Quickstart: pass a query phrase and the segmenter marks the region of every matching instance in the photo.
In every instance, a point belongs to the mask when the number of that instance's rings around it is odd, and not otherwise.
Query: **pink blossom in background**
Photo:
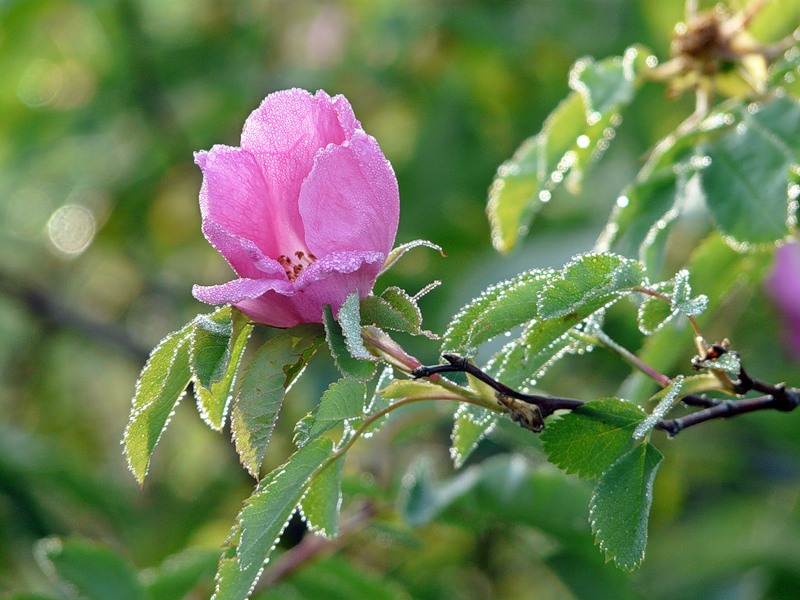
[[[800,357],[800,243],[794,242],[785,245],[777,249],[775,255],[775,263],[768,282],[769,289],[782,315],[782,327],[788,348],[796,357]]]
[[[231,304],[257,322],[278,327],[288,327],[305,322],[321,322],[324,304],[331,304],[336,313],[349,293],[357,290],[361,297],[368,296],[394,242],[399,220],[399,194],[395,173],[374,138],[365,133],[344,96],[329,97],[323,90],[313,95],[304,90],[293,89],[270,94],[245,122],[240,147],[216,145],[209,150],[195,153],[195,161],[204,173],[200,197],[203,234],[227,261],[239,278],[221,285],[193,287],[193,295],[208,304]]]

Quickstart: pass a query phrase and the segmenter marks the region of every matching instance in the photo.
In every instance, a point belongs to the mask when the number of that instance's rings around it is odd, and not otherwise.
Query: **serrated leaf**
[[[247,500],[238,520],[241,524],[241,535],[236,554],[240,565],[240,570],[248,570],[254,566],[262,566],[268,558],[282,532],[307,490],[312,477],[330,456],[333,450],[332,440],[320,438],[297,450],[286,463],[276,469],[276,473],[264,487],[260,485],[255,493]]]
[[[233,330],[231,315],[232,307],[225,306],[208,315],[199,315],[194,321],[191,340],[191,362],[192,372],[198,385],[208,388],[215,382],[219,382],[224,376],[230,356],[230,351],[229,347]]]
[[[328,465],[316,475],[301,503],[301,513],[311,531],[330,539],[339,535],[339,519],[342,497],[342,471],[344,456]]]
[[[451,437],[450,455],[456,468],[461,468],[482,439],[489,435],[499,420],[499,414],[471,404],[461,403],[454,415],[454,425]]]
[[[550,319],[569,317],[572,313],[589,314],[605,306],[617,298],[623,293],[628,292],[645,281],[644,267],[638,262],[618,255],[607,253],[587,253],[577,257],[562,270],[559,276],[555,278],[540,293],[538,304],[539,319]]]
[[[346,420],[363,416],[366,397],[366,385],[362,382],[353,379],[345,378],[332,383],[323,394],[319,404],[308,416],[303,418],[295,427],[294,443],[301,447],[312,441],[330,429],[341,424]]]
[[[672,298],[672,303],[675,309],[688,316],[696,317],[703,313],[707,307],[708,303],[708,297],[702,294],[694,297],[691,296],[691,287],[689,283],[689,272],[684,269],[677,273],[675,277]]]
[[[392,367],[386,366],[378,379],[374,392],[369,402],[364,409],[364,415],[367,416],[373,415],[387,408],[391,404],[391,399],[386,398],[382,395],[382,391],[394,380]],[[390,415],[391,414],[387,413],[373,421],[362,433],[362,437],[368,438],[375,434],[384,426]],[[352,420],[347,423],[352,427],[360,426],[360,420]]]
[[[224,425],[239,367],[253,326],[242,313],[228,306],[223,308],[208,316],[199,316],[192,331],[190,353],[195,395],[199,412],[204,421],[215,430],[221,430]]]
[[[574,91],[548,116],[539,134],[525,141],[510,159],[501,165],[490,189],[487,211],[492,229],[492,240],[497,251],[508,252],[515,246],[520,236],[526,233],[532,219],[563,181],[572,193],[578,190],[585,170],[605,151],[614,135],[614,129],[619,123],[618,111],[631,100],[638,85],[637,69],[638,51],[629,48],[624,58],[613,58],[594,64],[584,59],[576,64],[570,77],[570,85]]]
[[[655,395],[655,399],[659,399],[658,403],[651,413],[640,423],[636,427],[633,433],[633,438],[639,440],[649,433],[653,428],[671,409],[683,391],[683,385],[684,377],[678,374],[669,385]]]
[[[506,385],[517,388],[535,384],[553,364],[566,355],[579,350],[587,351],[592,347],[584,342],[575,340],[569,332],[592,316],[592,311],[576,311],[564,317],[532,322],[523,332],[519,338],[506,345],[493,360],[498,365],[497,374]]]
[[[692,364],[697,368],[705,368],[705,369],[721,371],[737,379],[741,371],[741,361],[739,355],[734,352],[727,352],[713,359],[700,360],[697,356]]]
[[[705,149],[712,162],[701,174],[709,209],[720,231],[741,246],[774,242],[785,238],[796,219],[797,206],[795,189],[800,172],[800,103],[788,97],[776,97],[756,110],[742,108],[739,112],[739,124],[706,145]]]
[[[590,402],[548,424],[540,435],[544,450],[550,462],[569,473],[574,473],[583,478],[597,478],[632,446],[632,434],[637,425],[643,421],[647,415],[638,405],[616,398],[609,398]]]
[[[63,583],[67,584],[75,596],[85,600],[146,600],[145,592],[139,583],[136,571],[123,557],[109,549],[88,541],[78,540],[62,540],[58,538],[48,538],[37,543],[35,551],[37,557],[46,572],[52,573]]]
[[[351,356],[357,359],[368,360],[374,360],[374,358],[366,349],[361,338],[361,321],[359,308],[360,304],[358,292],[352,292],[345,300],[340,308],[336,319],[343,332],[346,346]]]
[[[412,299],[404,292],[398,288],[387,288],[380,297],[372,295],[366,297],[361,300],[360,311],[362,324],[373,324],[381,328],[408,333],[415,335],[420,333],[421,315],[418,308]]]
[[[647,537],[647,528],[654,480],[663,455],[652,445],[645,443],[632,449],[617,460],[600,478],[592,496],[590,504],[590,520],[595,539],[607,560],[613,560],[618,567],[627,570],[635,569],[644,559]]]
[[[211,600],[245,600],[249,597],[282,533],[307,490],[314,475],[330,456],[333,448],[331,441],[323,438],[315,441],[297,451],[283,464],[264,477],[237,517],[236,524],[232,530],[221,558],[215,580],[216,588]]]
[[[305,367],[322,341],[322,331],[318,324],[303,324],[282,331],[265,343],[256,353],[244,372],[233,407],[231,419],[232,435],[242,463],[252,476],[258,478],[260,467],[286,392]]]
[[[443,249],[438,245],[432,242],[425,240],[414,240],[414,241],[403,244],[392,250],[389,254],[379,274],[379,276],[388,271],[405,253],[414,248],[422,246],[437,250],[444,257],[445,255]]]
[[[167,425],[191,378],[191,372],[189,364],[189,338],[193,324],[191,323],[180,330],[169,335],[153,349],[145,365],[137,382],[129,420],[123,436],[124,449],[129,467],[139,483],[143,483],[153,451]]]
[[[673,318],[679,313],[673,308],[671,304],[655,297],[646,297],[639,307],[637,315],[638,326],[640,331],[645,335],[651,335],[657,332]]]
[[[349,350],[343,330],[339,323],[335,320],[330,305],[325,305],[323,312],[323,321],[325,329],[327,342],[332,356],[337,367],[343,376],[352,378],[362,381],[367,381],[373,377],[377,364],[371,360],[364,360],[354,357]]]

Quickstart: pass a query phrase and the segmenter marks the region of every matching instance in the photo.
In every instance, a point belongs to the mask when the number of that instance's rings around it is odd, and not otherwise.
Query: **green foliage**
[[[184,394],[191,377],[189,350],[192,323],[169,335],[152,351],[137,383],[129,421],[123,437],[124,448],[129,467],[140,484],[143,483],[153,451],[174,412],[176,406]]]
[[[625,293],[642,284],[645,279],[644,267],[637,261],[611,254],[587,254],[576,258],[562,270],[558,276],[552,279],[539,295],[537,306],[539,317],[544,320],[550,320],[558,318],[569,319],[575,314],[584,318],[603,308]]]
[[[582,59],[573,66],[569,80],[573,92],[550,114],[539,134],[525,141],[510,160],[500,166],[491,188],[487,210],[492,228],[492,239],[496,249],[507,253],[515,246],[520,236],[526,233],[532,219],[550,199],[562,182],[574,192],[578,189],[585,169],[606,150],[620,120],[619,111],[632,100],[639,82],[638,73],[642,50],[630,47],[622,57],[615,57],[596,63],[590,59]]]
[[[632,446],[634,429],[645,419],[646,415],[638,405],[614,397],[587,403],[548,425],[541,435],[544,450],[551,462],[568,473],[574,473],[583,478],[597,478]]]
[[[232,411],[231,425],[232,435],[242,463],[252,476],[257,477],[284,398],[288,389],[305,368],[322,341],[322,330],[317,324],[306,324],[284,330],[269,340],[259,349],[243,373]]]
[[[342,470],[344,462],[344,456],[326,465],[314,479],[301,503],[301,513],[310,530],[327,538],[335,538],[339,533],[339,515],[342,499]]]
[[[238,518],[231,542],[235,544],[235,551],[225,553],[221,559],[216,582],[215,600],[243,600],[249,596],[256,581],[290,518],[294,513],[311,482],[322,466],[331,456],[333,448],[331,440],[323,438],[312,442],[296,451],[286,462],[266,476],[259,484],[255,492],[246,502]]]
[[[323,394],[318,406],[310,413],[296,424],[294,442],[299,447],[304,446],[332,428],[343,424],[348,420],[363,417],[367,391],[365,383],[352,379],[345,378],[333,383]]]
[[[797,186],[800,176],[797,165],[800,160],[800,105],[790,97],[777,97],[767,102],[739,107],[734,114],[735,126],[706,145],[705,149],[711,162],[702,173],[703,184],[709,209],[722,233],[741,245],[775,242],[786,237],[796,222],[796,200],[800,190]]]
[[[352,355],[349,344],[356,346],[361,343],[361,348],[357,350],[357,354],[363,355],[368,353],[360,340],[360,318],[357,312],[345,320],[350,330],[350,339],[345,335],[342,324],[334,319],[331,308],[327,304],[324,310],[323,321],[325,327],[326,339],[335,364],[343,376],[352,378],[362,381],[366,381],[372,378],[376,369],[375,361]],[[349,311],[358,311],[358,305],[351,302],[348,306]],[[345,309],[344,305],[340,311],[340,316]],[[352,338],[352,342],[347,341]]]
[[[483,291],[481,295],[462,308],[452,320],[444,336],[441,348],[443,352],[453,352],[470,356],[475,353],[478,345],[528,322],[536,317],[536,304],[539,293],[553,276],[554,271],[543,269],[524,272],[512,279],[495,284]]]
[[[631,570],[640,565],[644,558],[647,538],[647,526],[652,499],[654,479],[663,456],[656,448],[646,442],[629,451],[617,460],[600,478],[592,496],[590,507],[590,519],[596,542],[609,560],[613,560],[620,568]]]
[[[373,324],[381,328],[417,335],[421,334],[422,315],[415,301],[402,289],[392,286],[383,291],[380,296],[370,295],[360,301],[360,315],[362,324]]]
[[[224,425],[229,405],[233,395],[233,387],[236,377],[252,327],[247,318],[240,312],[227,306],[208,316],[199,316],[195,321],[190,345],[191,363],[195,394],[200,415],[213,429],[220,430]]]

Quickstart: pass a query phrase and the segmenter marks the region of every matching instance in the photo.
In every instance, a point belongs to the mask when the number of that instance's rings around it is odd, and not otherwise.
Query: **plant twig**
[[[703,409],[682,417],[658,421],[654,428],[667,432],[671,437],[688,428],[710,420],[735,417],[739,415],[762,410],[778,410],[784,412],[792,411],[800,405],[800,389],[788,388],[783,384],[773,385],[751,378],[742,368],[735,392],[740,393],[758,391],[767,395],[754,398],[718,400],[690,394],[681,399],[685,405]],[[508,409],[512,417],[523,426],[534,431],[539,431],[543,426],[543,419],[557,410],[574,410],[584,405],[585,401],[576,399],[526,394],[517,391],[498,381],[464,358],[453,354],[445,354],[444,357],[448,364],[419,367],[411,373],[416,377],[429,377],[435,374],[450,372],[465,372],[478,379],[496,391],[498,401]],[[536,406],[539,420],[530,421],[531,416],[520,408],[519,403]]]

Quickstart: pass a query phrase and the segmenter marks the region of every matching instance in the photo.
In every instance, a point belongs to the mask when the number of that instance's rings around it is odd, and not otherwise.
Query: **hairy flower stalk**
[[[257,322],[277,327],[290,327],[300,323],[321,322],[325,303],[337,311],[349,293],[357,290],[361,298],[369,294],[394,242],[399,218],[399,193],[395,173],[374,138],[365,133],[346,99],[319,91],[314,95],[298,88],[270,94],[246,120],[239,147],[217,145],[194,156],[203,173],[200,203],[204,235],[233,268],[239,278],[221,285],[193,287],[193,295],[207,304],[231,304]]]

